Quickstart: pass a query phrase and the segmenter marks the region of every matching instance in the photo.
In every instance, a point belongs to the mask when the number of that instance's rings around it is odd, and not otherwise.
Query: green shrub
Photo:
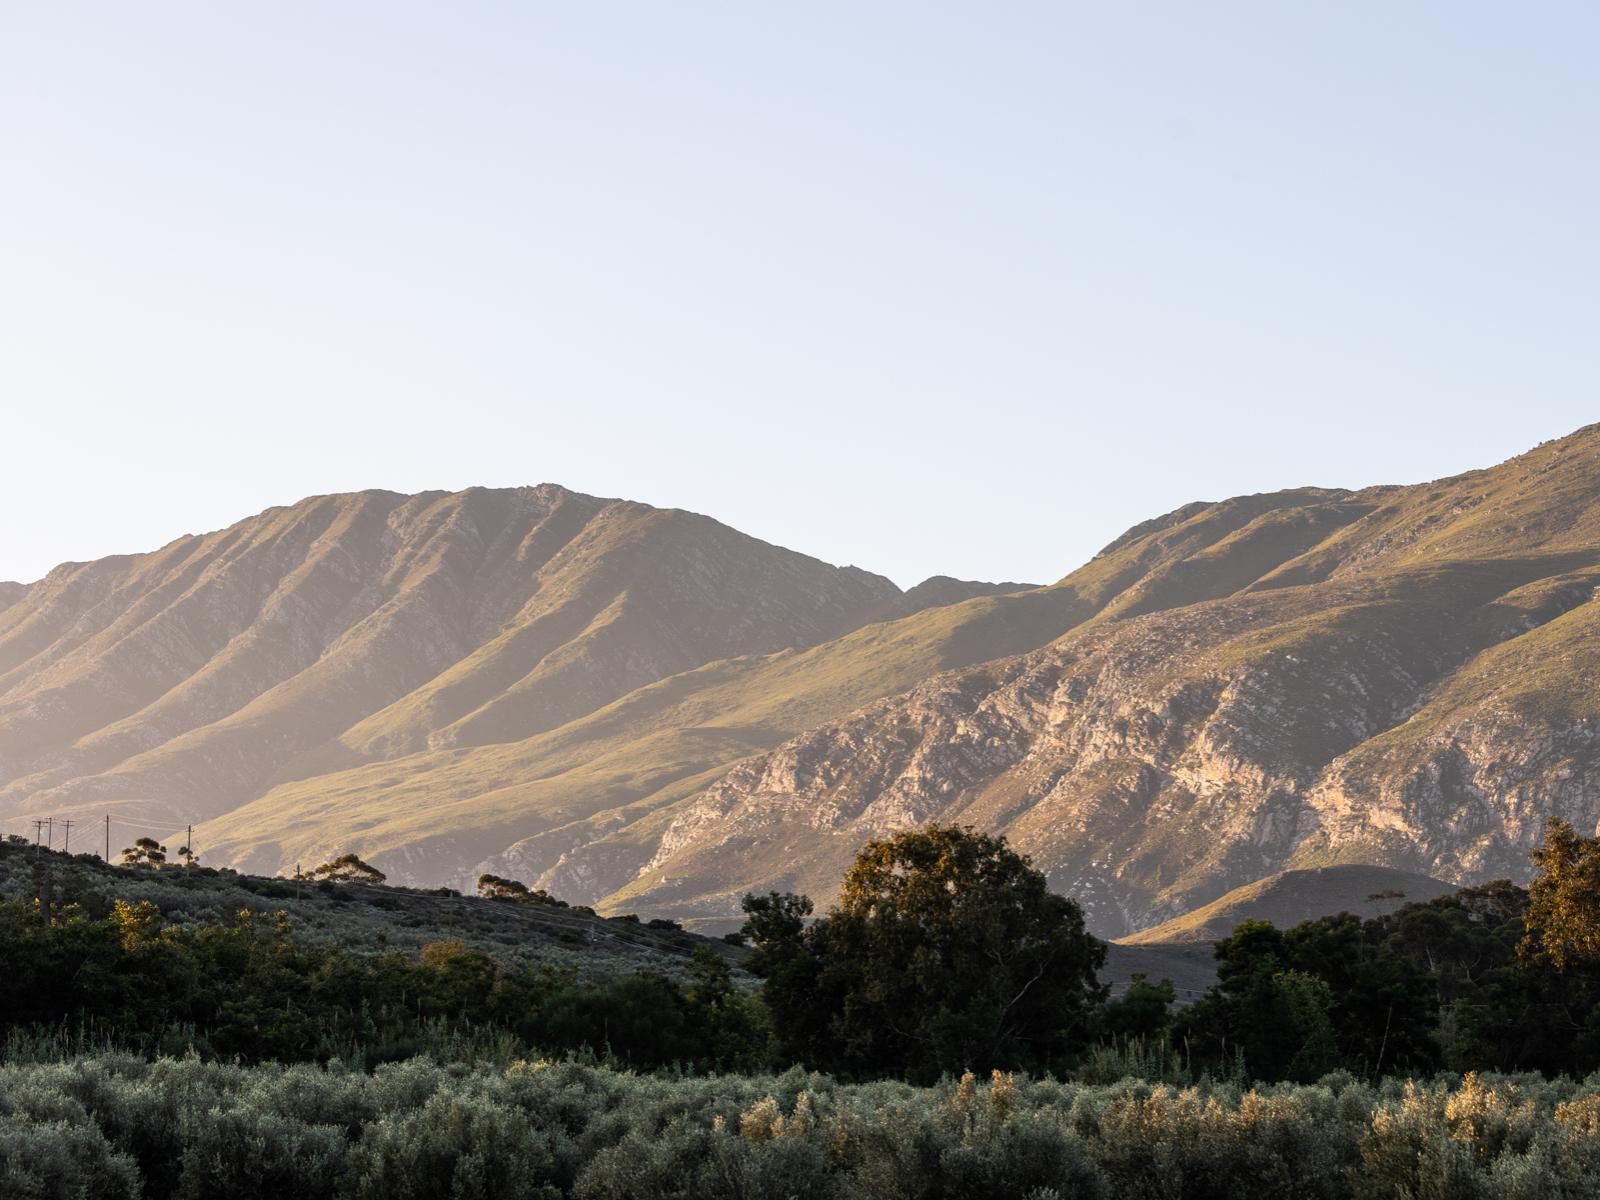
[[[92,1124],[66,1121],[37,1121],[22,1117],[0,1114],[0,1195],[10,1200],[77,1200],[87,1197],[103,1200],[136,1200],[141,1194],[140,1175],[136,1164],[127,1156],[114,1151],[101,1131]]]
[[[351,1160],[347,1193],[361,1200],[560,1200],[560,1191],[549,1182],[555,1163],[548,1137],[535,1130],[523,1113],[481,1095],[439,1091],[420,1108],[391,1113],[366,1128]]]

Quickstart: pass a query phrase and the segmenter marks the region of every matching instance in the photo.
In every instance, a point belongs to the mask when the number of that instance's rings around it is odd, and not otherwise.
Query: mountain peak
[[[849,633],[900,594],[889,580],[768,545],[701,515],[602,498],[543,483],[537,487],[406,494],[374,490],[305,498],[208,534],[180,537],[157,551],[60,566],[36,586],[0,588],[0,817],[35,811],[68,814],[111,809],[154,830],[211,816],[258,794],[277,779],[398,751],[519,739],[568,722],[658,679],[720,659],[803,648]]]

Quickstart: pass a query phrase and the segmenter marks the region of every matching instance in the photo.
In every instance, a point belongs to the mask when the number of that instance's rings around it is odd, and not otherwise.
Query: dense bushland
[[[1196,1004],[1175,1012],[1171,987],[1139,978],[1121,995],[1108,1001],[1093,984],[1101,948],[1085,935],[1077,906],[1046,891],[1043,878],[1000,841],[958,829],[934,828],[868,844],[847,877],[840,904],[809,925],[807,898],[780,894],[747,898],[747,932],[758,949],[751,968],[764,975],[780,1059],[859,1078],[890,1076],[922,1080],[967,1069],[1083,1071],[1110,1045],[1141,1070],[1180,1082],[1211,1076],[1308,1082],[1337,1069],[1362,1077],[1481,1070],[1584,1074],[1600,1069],[1600,845],[1556,821],[1534,859],[1538,872],[1528,891],[1501,880],[1368,920],[1346,913],[1283,929],[1247,921],[1216,946],[1218,984]]]
[[[704,1068],[754,1066],[765,1061],[766,1038],[760,1004],[736,987],[727,963],[704,946],[693,959],[686,984],[653,972],[588,981],[549,967],[503,968],[488,954],[451,940],[430,943],[415,955],[389,953],[360,956],[295,940],[287,917],[244,910],[220,924],[167,924],[153,903],[117,900],[106,917],[95,919],[73,906],[59,906],[45,925],[35,904],[0,902],[0,1029],[54,1029],[81,1041],[152,1052],[194,1050],[208,1057],[293,1062],[339,1057],[371,1063],[413,1054],[442,1038],[499,1039],[555,1050],[591,1047],[642,1068],[672,1063]]]
[[[902,1078],[923,1082],[971,1069],[1103,1074],[1106,1053],[1175,1083],[1214,1077],[1307,1082],[1335,1069],[1362,1076],[1481,1070],[1582,1074],[1600,1069],[1600,971],[1594,951],[1600,906],[1600,845],[1558,825],[1540,854],[1531,893],[1502,881],[1367,920],[1346,913],[1284,930],[1248,922],[1216,947],[1219,983],[1200,1003],[1174,1012],[1171,988],[1147,980],[1108,1000],[1093,979],[1103,948],[1083,930],[1081,913],[999,840],[959,829],[930,829],[868,844],[848,877],[839,905],[815,922],[803,896],[749,897],[750,967],[763,977],[759,997],[729,967],[730,948],[691,938],[697,949],[672,976],[655,970],[596,976],[442,937],[400,952],[305,941],[297,923],[239,884],[284,886],[245,879],[228,885],[257,906],[206,916],[107,895],[104,879],[13,852],[33,869],[38,898],[0,903],[0,1030],[64,1030],[80,1044],[259,1061],[383,1061],[410,1056],[439,1042],[521,1046],[528,1055],[586,1048],[635,1068],[772,1069],[798,1064],[849,1079]],[[114,873],[109,880],[183,896],[217,881],[179,869]],[[388,915],[386,889],[361,889],[370,900],[331,902],[338,909]],[[511,897],[450,902],[496,913],[548,906]],[[433,900],[395,893],[396,906]]]
[[[111,899],[98,914],[56,888],[0,905],[0,1197],[585,1197],[1032,1197],[1600,1197],[1600,1073],[1600,1010],[1600,843],[1554,827],[1530,891],[1495,883],[1365,921],[1348,913],[1284,930],[1248,922],[1217,946],[1219,983],[1200,1003],[1175,1012],[1171,987],[1143,980],[1111,999],[1093,981],[1103,948],[1084,932],[1080,914],[998,839],[938,827],[869,844],[850,874],[841,904],[815,922],[803,896],[750,897],[747,908],[761,995],[738,986],[723,948],[702,942],[679,979],[650,971],[588,979],[555,967],[512,963],[458,940],[434,940],[411,952],[358,953],[298,939],[286,914],[244,909],[227,919],[174,921],[150,900]],[[490,908],[534,903],[504,886]]]
[[[917,1088],[897,1083],[846,1085],[816,1074],[684,1078],[637,1076],[574,1062],[523,1061],[471,1068],[414,1060],[362,1072],[338,1066],[244,1066],[108,1054],[33,1065],[0,1065],[0,1193],[10,1198],[177,1197],[513,1200],[572,1196],[590,1200],[761,1198],[1160,1198],[1450,1197],[1454,1200],[1600,1196],[1600,1083],[1547,1082],[1536,1078],[1477,1077],[1373,1086],[1340,1075],[1313,1085],[1167,1087],[1130,1081],[1097,1087],[996,1074]]]
[[[1600,1069],[1600,971],[1592,958],[1568,957],[1560,967],[1545,949],[1548,927],[1538,920],[1528,892],[1501,881],[1364,921],[1347,913],[1283,929],[1248,921],[1216,947],[1219,983],[1203,1001],[1177,1014],[1168,1027],[1173,1046],[1182,1046],[1193,1062],[1215,1064],[1240,1055],[1251,1078],[1310,1080],[1337,1067],[1370,1077],[1382,1073],[1425,1073],[1439,1068],[1585,1074]],[[1533,884],[1536,897],[1549,887],[1543,874]]]

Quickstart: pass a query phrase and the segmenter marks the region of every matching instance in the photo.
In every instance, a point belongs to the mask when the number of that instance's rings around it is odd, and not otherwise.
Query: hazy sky
[[[58,561],[143,549],[312,493],[374,487],[408,490],[544,482],[707,512],[762,538],[913,582],[929,573],[1053,581],[1132,523],[1187,501],[1294,485],[1417,481],[1492,462],[1600,417],[1600,72],[1600,7],[1587,3],[776,4],[10,3],[0,7],[0,578],[33,579]]]

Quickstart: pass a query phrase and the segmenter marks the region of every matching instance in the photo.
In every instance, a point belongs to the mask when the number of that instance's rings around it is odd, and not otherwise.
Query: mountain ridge
[[[1600,655],[1600,617],[1590,605],[1600,573],[1600,427],[1591,426],[1492,468],[1418,485],[1343,491],[1304,490],[1181,508],[1118,539],[1083,572],[1132,556],[1145,570],[1089,619],[1039,651],[931,679],[746,761],[689,802],[662,833],[657,855],[616,901],[676,912],[726,911],[744,887],[794,886],[827,899],[851,848],[866,838],[926,820],[957,820],[1004,832],[1048,871],[1055,887],[1082,897],[1098,932],[1117,936],[1212,900],[1231,887],[1281,869],[1351,861],[1440,874],[1452,883],[1527,873],[1526,852],[1552,813],[1596,826],[1596,716],[1581,683]],[[1510,698],[1519,706],[1491,714],[1483,707]],[[1421,721],[1441,731],[1420,743]]]
[[[507,695],[521,702],[509,719],[535,727],[559,724],[656,678],[727,656],[825,642],[853,628],[903,593],[883,577],[768,546],[702,516],[541,487],[432,493],[349,492],[276,508],[211,534],[180,537],[157,551],[58,567],[0,611],[0,804],[29,803],[70,814],[79,800],[98,807],[151,787],[181,793],[164,804],[172,817],[196,816],[202,786],[212,807],[229,804],[363,721],[370,721],[478,654],[501,673],[425,733],[470,740],[473,723],[504,722]],[[161,805],[141,798],[137,819],[158,823]]]
[[[371,492],[311,498],[151,552],[59,567],[36,584],[0,589],[0,818],[105,813],[161,832],[192,819],[206,861],[269,872],[354,849],[405,883],[462,885],[488,869],[603,908],[726,921],[746,888],[798,887],[825,903],[862,840],[932,819],[1003,831],[1085,907],[1095,932],[1117,937],[1215,901],[1230,889],[1278,872],[1357,862],[1464,883],[1526,872],[1526,851],[1550,814],[1600,823],[1600,708],[1582,684],[1600,657],[1600,426],[1590,426],[1499,465],[1417,485],[1295,489],[1188,504],[1133,527],[1073,572],[1044,587],[931,578],[911,589],[752,539],[707,517],[544,486],[411,495]]]

